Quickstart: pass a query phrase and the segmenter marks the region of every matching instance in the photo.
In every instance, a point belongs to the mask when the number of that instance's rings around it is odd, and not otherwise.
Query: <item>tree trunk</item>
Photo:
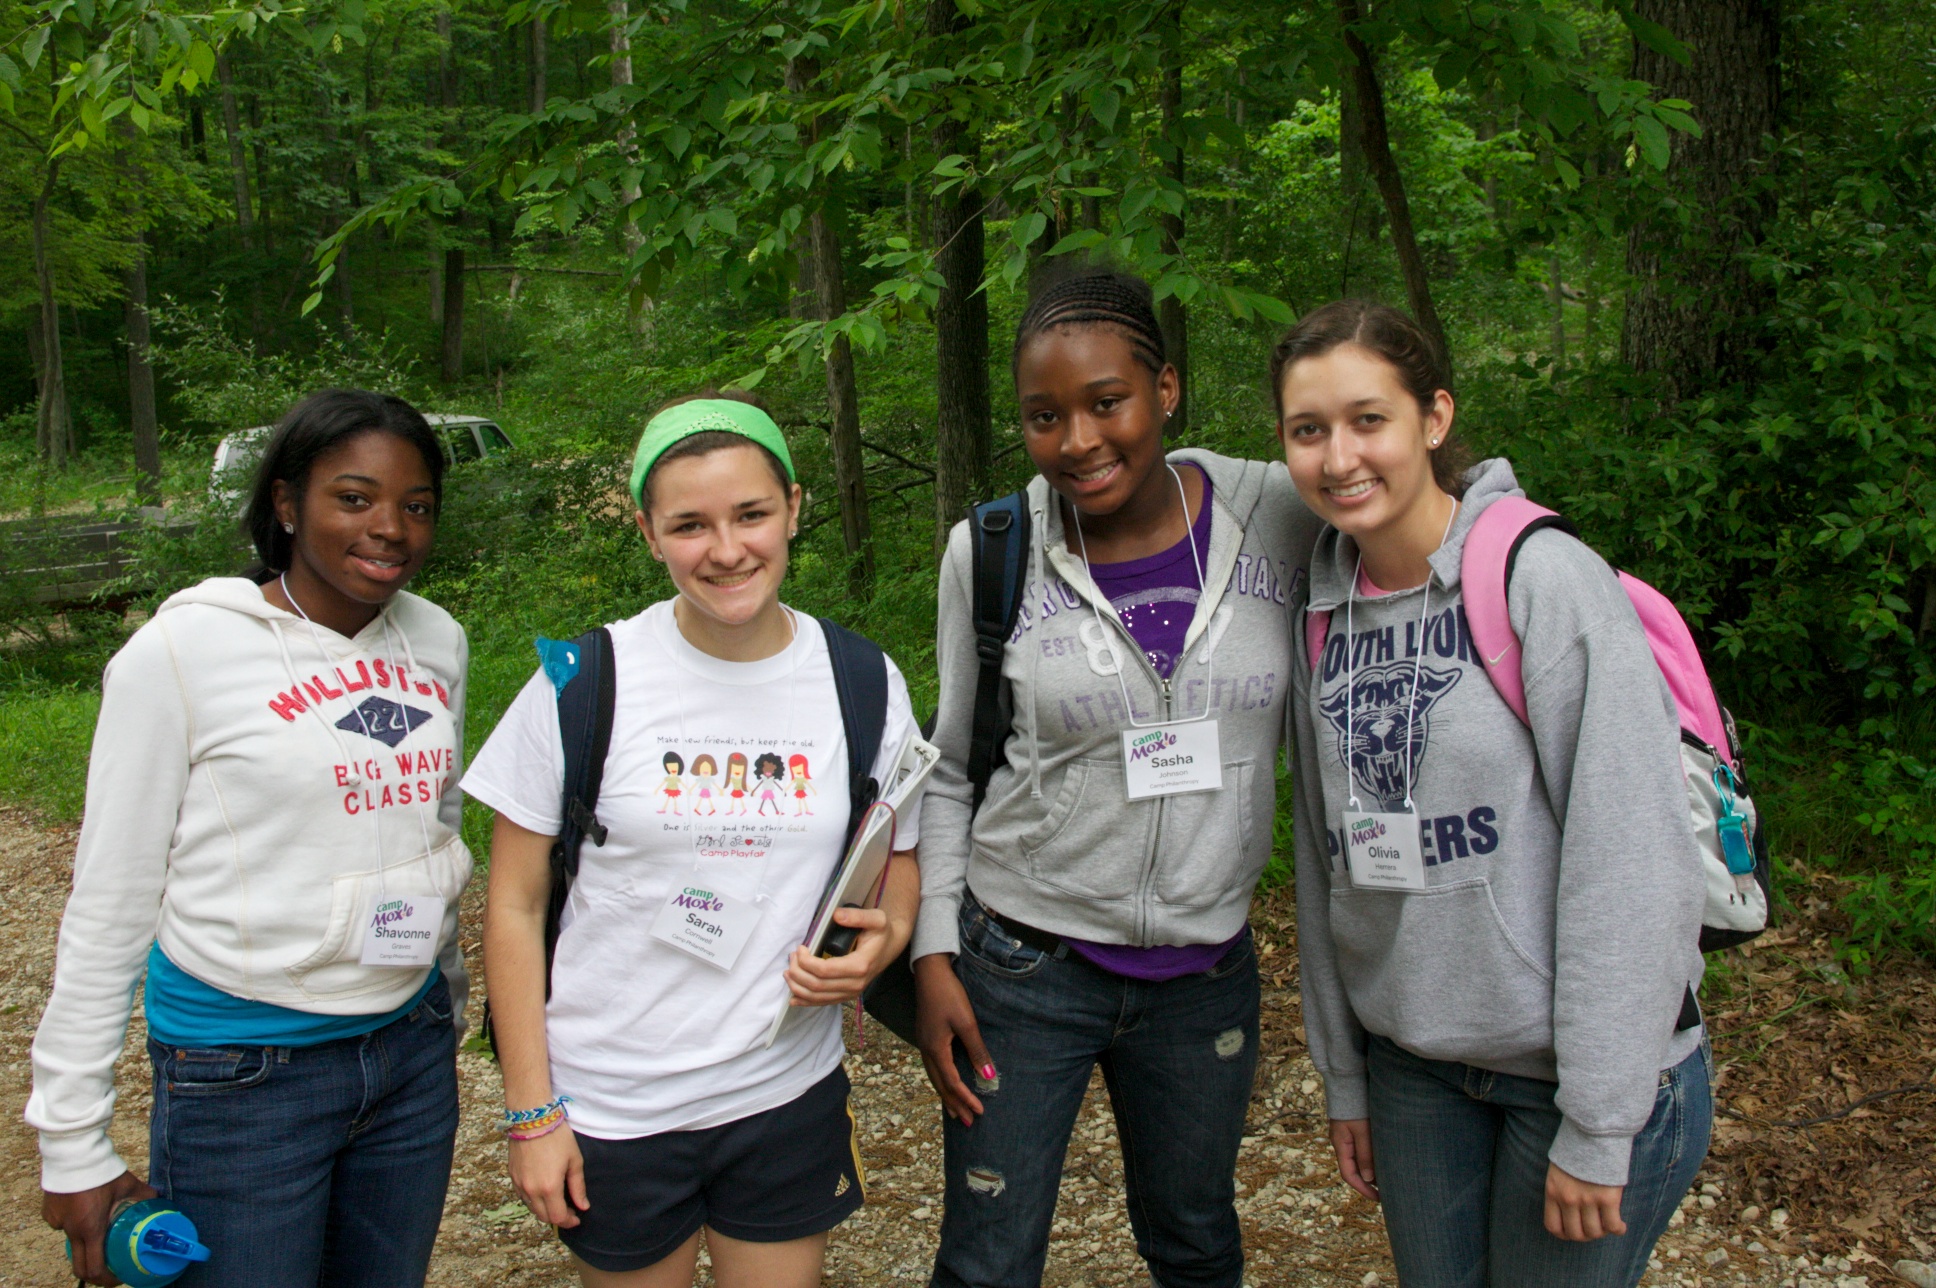
[[[931,197],[931,236],[943,282],[935,310],[937,399],[934,554],[940,557],[953,524],[962,518],[967,505],[988,496],[992,472],[992,435],[988,370],[989,328],[987,295],[980,289],[986,266],[984,202],[980,192],[959,190]],[[942,114],[933,128],[933,147],[937,157],[971,152],[975,146],[960,119]],[[954,0],[930,0],[926,17],[929,37],[944,38],[965,31],[971,21],[960,13]]]
[[[427,274],[429,281],[429,317],[432,328],[440,333],[445,320],[444,305],[445,277],[444,270],[444,250],[433,233],[430,238],[428,248],[429,269]]]
[[[153,367],[151,362],[146,263],[147,247],[145,237],[137,245],[136,259],[124,272],[126,295],[125,315],[128,349],[130,419],[136,474],[136,497],[141,505],[161,504],[161,465]]]
[[[845,336],[838,338],[827,354],[825,363],[832,444],[845,550],[849,559],[849,592],[857,599],[866,598],[875,573],[859,422],[857,387],[851,346]],[[811,218],[816,293],[822,320],[831,320],[845,312],[844,288],[839,245],[834,233],[828,208],[824,205]]]
[[[629,0],[608,0],[607,8],[613,24],[610,35],[612,85],[616,87],[633,85],[634,74],[629,35]],[[622,186],[621,198],[626,208],[621,224],[624,247],[629,261],[637,256],[644,242],[643,234],[632,217],[631,209],[641,195],[640,185],[628,179]],[[653,301],[640,290],[635,290],[629,299],[630,321],[635,332],[646,334]],[[629,116],[614,137],[620,152],[629,164],[636,164],[638,157],[635,142],[635,131]]]
[[[1179,191],[1185,190],[1186,174],[1185,136],[1183,129],[1183,74],[1182,19],[1185,0],[1171,0],[1160,15],[1158,29],[1160,74],[1159,99],[1167,173]],[[1185,303],[1173,294],[1160,302],[1157,309],[1168,355],[1179,376],[1179,401],[1165,432],[1182,435],[1188,428],[1189,388],[1188,318]],[[1185,228],[1183,215],[1166,213],[1161,220],[1163,253],[1180,257]]]
[[[1566,362],[1566,340],[1563,281],[1559,256],[1556,248],[1548,253],[1549,299],[1551,311],[1551,349],[1554,361],[1554,371],[1556,375]]]
[[[49,203],[54,192],[61,163],[58,158],[47,165],[44,181],[31,206],[31,235],[33,264],[38,292],[38,323],[40,346],[38,369],[39,397],[36,422],[36,442],[41,459],[47,466],[58,469],[66,465],[72,445],[72,423],[65,385],[58,310],[54,292],[54,273],[51,259]]]
[[[1359,0],[1338,0],[1338,9],[1351,65],[1346,69],[1355,91],[1361,116],[1361,135],[1366,165],[1382,196],[1394,250],[1405,282],[1409,307],[1416,320],[1449,356],[1443,327],[1433,302],[1424,262],[1418,246],[1403,182],[1390,147],[1382,90],[1371,53],[1353,25],[1363,21]]]
[[[546,28],[543,19],[533,21],[531,28],[531,111],[540,114],[544,109],[548,95],[547,86],[547,69],[548,57]]]
[[[233,69],[229,56],[225,53],[217,56],[216,65],[221,88],[221,107],[227,141],[236,218],[244,248],[253,248],[252,230],[254,221],[249,189],[244,143],[240,127],[234,87]]]
[[[453,65],[452,50],[453,41],[451,12],[447,9],[441,9],[435,14],[434,25],[438,46],[438,74],[439,104],[446,109],[454,109],[457,105],[457,88]]]
[[[868,596],[875,573],[859,422],[857,385],[850,342],[843,336],[836,339],[824,356],[831,442],[844,547],[848,558],[848,589],[857,601]],[[846,311],[841,250],[833,225],[838,209],[830,186],[809,218],[807,231],[818,316],[823,322],[838,318]],[[816,59],[798,58],[789,61],[786,71],[786,86],[795,93],[803,90],[819,73]],[[810,127],[810,141],[818,139],[821,123],[817,118]]]
[[[262,246],[265,255],[272,255],[274,251],[273,225],[268,204],[268,167],[262,138],[263,134],[259,96],[251,92],[247,101],[251,153],[253,158],[255,182],[254,186],[255,198],[260,207],[258,212]]]
[[[190,137],[192,149],[196,159],[205,164],[207,159],[205,112],[199,99],[191,99],[189,106]]]
[[[1675,135],[1666,178],[1695,207],[1692,224],[1671,214],[1638,223],[1629,234],[1627,261],[1634,283],[1628,295],[1622,341],[1623,359],[1636,370],[1664,376],[1671,397],[1690,397],[1705,388],[1749,378],[1760,348],[1753,321],[1772,303],[1772,289],[1754,280],[1739,254],[1758,240],[1766,209],[1746,193],[1759,163],[1761,139],[1776,128],[1779,108],[1779,5],[1776,0],[1639,0],[1636,13],[1667,28],[1692,49],[1692,66],[1684,66],[1635,42],[1633,76],[1654,86],[1657,97],[1690,100],[1702,136]]]
[[[464,329],[465,283],[465,250],[459,246],[445,249],[443,260],[444,291],[443,296],[443,322],[441,356],[441,380],[447,385],[461,379]]]

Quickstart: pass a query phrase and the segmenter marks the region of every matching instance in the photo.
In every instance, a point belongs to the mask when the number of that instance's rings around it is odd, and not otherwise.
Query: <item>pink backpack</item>
[[[1704,952],[1730,947],[1757,937],[1768,925],[1770,867],[1765,834],[1744,778],[1741,751],[1733,720],[1717,699],[1690,631],[1671,601],[1647,584],[1621,571],[1619,581],[1635,609],[1656,662],[1677,705],[1681,727],[1681,758],[1689,811],[1701,857],[1707,887],[1700,946]],[[1546,527],[1577,535],[1565,518],[1522,497],[1502,497],[1487,506],[1468,533],[1460,561],[1464,608],[1473,644],[1496,690],[1523,724],[1528,720],[1519,640],[1513,632],[1508,609],[1508,587],[1518,553],[1529,535]],[[1329,633],[1330,612],[1312,611],[1306,617],[1307,652],[1315,668]]]

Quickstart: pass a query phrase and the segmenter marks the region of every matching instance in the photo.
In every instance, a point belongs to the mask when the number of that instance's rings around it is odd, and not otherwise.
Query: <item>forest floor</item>
[[[1936,1251],[1936,970],[1926,963],[1895,962],[1860,980],[1846,977],[1831,953],[1833,888],[1818,876],[1798,901],[1802,912],[1732,962],[1709,1010],[1720,1071],[1716,1100],[1726,1108],[1707,1164],[1656,1254],[1646,1285],[1790,1285],[1823,1288],[1909,1283]],[[1291,897],[1283,891],[1260,901],[1255,920],[1264,972],[1264,1049],[1238,1178],[1251,1285],[1392,1285],[1395,1279],[1377,1208],[1338,1184],[1324,1132],[1321,1094],[1301,1038]],[[59,1237],[40,1222],[35,1140],[19,1119],[30,1087],[29,1043],[47,995],[59,918],[70,880],[74,833],[3,809],[0,816],[0,1112],[0,1248],[0,1285],[69,1286]],[[847,1059],[870,1184],[867,1207],[834,1233],[825,1282],[845,1288],[926,1281],[940,1220],[939,1113],[914,1054],[871,1023],[866,1046]],[[494,1122],[501,1099],[495,1065],[469,1052],[459,1057],[464,1099],[456,1162],[430,1284],[562,1285],[575,1284],[558,1241],[514,1200]],[[1148,1284],[1129,1235],[1111,1119],[1098,1081],[1071,1142],[1045,1283],[1063,1288]],[[121,1067],[115,1143],[138,1171],[145,1165],[149,1076],[138,1004]],[[466,947],[475,959],[484,883],[476,882],[465,900]],[[1853,1108],[1863,1097],[1918,1084],[1922,1086]],[[1839,1114],[1806,1128],[1781,1124]]]

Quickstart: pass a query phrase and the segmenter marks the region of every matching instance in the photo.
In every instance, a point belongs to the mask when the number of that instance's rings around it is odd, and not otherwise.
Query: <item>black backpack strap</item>
[[[825,618],[821,618],[840,707],[848,755],[850,811],[843,843],[850,845],[868,808],[879,798],[879,784],[872,774],[883,743],[888,699],[888,684],[885,654],[874,642]]]
[[[1020,609],[1031,535],[1026,493],[1021,491],[975,506],[971,511],[972,591],[971,616],[979,666],[966,771],[973,791],[973,807],[978,810],[1006,740],[1001,700],[1001,661]]]
[[[568,893],[579,867],[580,850],[587,837],[596,845],[604,845],[608,833],[595,815],[611,738],[615,703],[615,662],[610,632],[601,626],[571,641],[577,652],[577,671],[558,692],[558,713],[564,758],[561,829],[550,853],[551,880],[545,925],[546,995],[550,994],[550,969],[560,931],[560,920]]]

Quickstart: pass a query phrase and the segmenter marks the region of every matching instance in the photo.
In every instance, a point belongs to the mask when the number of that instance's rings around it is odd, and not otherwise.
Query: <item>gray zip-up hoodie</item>
[[[924,797],[921,863],[923,899],[912,950],[915,957],[958,949],[957,915],[965,882],[988,905],[1046,931],[1098,942],[1142,946],[1217,943],[1243,927],[1253,888],[1271,852],[1275,788],[1274,760],[1283,734],[1291,616],[1319,524],[1299,500],[1282,463],[1237,461],[1194,449],[1168,456],[1201,466],[1212,482],[1212,513],[1205,588],[1169,682],[1161,681],[1068,545],[1060,503],[1040,476],[1027,486],[1032,536],[1027,591],[1002,664],[1012,714],[1004,764],[996,768],[977,814],[965,774],[978,667],[971,617],[971,548],[967,523],[954,527],[940,578],[938,636],[940,699],[934,738],[942,756]],[[1128,801],[1120,736],[1129,725],[1124,688],[1136,721],[1215,714],[1220,740],[1222,790]]]
[[[1700,1028],[1673,1032],[1685,990],[1699,985],[1703,882],[1678,755],[1678,718],[1633,609],[1608,565],[1579,541],[1551,529],[1533,534],[1520,550],[1509,592],[1509,616],[1521,643],[1530,730],[1499,697],[1470,641],[1460,587],[1460,557],[1473,522],[1497,498],[1521,493],[1508,463],[1495,459],[1476,466],[1448,538],[1431,558],[1430,603],[1420,629],[1422,588],[1355,602],[1351,610],[1352,770],[1363,809],[1400,811],[1405,794],[1406,710],[1419,669],[1410,743],[1426,888],[1416,892],[1353,888],[1339,830],[1349,791],[1345,769],[1347,595],[1358,559],[1355,542],[1327,527],[1312,559],[1310,608],[1333,612],[1321,667],[1313,673],[1301,624],[1295,641],[1296,843],[1300,959],[1306,1033],[1333,1120],[1367,1117],[1366,1032],[1378,1033],[1419,1056],[1556,1082],[1563,1121],[1548,1157],[1569,1174],[1595,1184],[1626,1184],[1632,1139],[1653,1114],[1660,1070],[1679,1064],[1700,1042]]]

